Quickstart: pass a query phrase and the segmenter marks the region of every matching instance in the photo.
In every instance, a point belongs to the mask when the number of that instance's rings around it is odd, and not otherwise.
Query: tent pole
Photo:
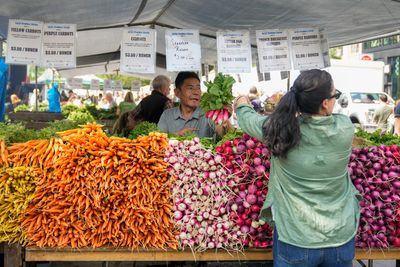
[[[287,92],[289,92],[290,88],[290,73],[291,73],[289,69],[288,73],[287,82]]]
[[[38,109],[38,94],[36,93],[37,91],[35,90],[38,90],[38,84],[37,80],[38,76],[37,78],[38,74],[38,68],[39,67],[35,66],[35,87],[34,91],[35,101],[35,110],[37,113]]]

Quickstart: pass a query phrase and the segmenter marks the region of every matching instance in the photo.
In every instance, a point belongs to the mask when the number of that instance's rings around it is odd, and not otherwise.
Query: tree
[[[339,54],[339,49],[337,48],[330,48],[329,51],[329,57],[332,59],[341,59],[341,56]]]
[[[109,80],[121,80],[123,84],[123,88],[126,89],[130,89],[131,87],[132,81],[136,80],[140,80],[141,84],[141,86],[149,85],[150,84],[150,80],[138,78],[138,77],[129,76],[125,75],[115,74],[100,74],[96,76],[102,79]]]
[[[35,66],[33,65],[29,65],[28,68],[28,77],[31,83],[34,83],[35,81]],[[37,74],[37,78],[39,78],[46,70],[46,68],[44,67],[38,67]]]

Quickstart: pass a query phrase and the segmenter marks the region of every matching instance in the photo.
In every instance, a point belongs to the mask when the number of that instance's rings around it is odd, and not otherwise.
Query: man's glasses
[[[339,99],[342,93],[342,92],[337,89],[336,88],[336,93],[333,95],[328,98],[330,99],[332,98]]]

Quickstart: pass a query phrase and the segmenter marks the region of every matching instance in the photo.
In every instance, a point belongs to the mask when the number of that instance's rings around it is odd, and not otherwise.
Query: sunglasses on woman
[[[328,98],[330,99],[332,98],[339,99],[342,93],[342,92],[337,89],[336,88],[336,93],[333,95]]]

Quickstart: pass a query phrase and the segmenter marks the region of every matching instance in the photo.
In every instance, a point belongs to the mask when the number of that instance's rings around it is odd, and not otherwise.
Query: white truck
[[[377,129],[377,125],[373,121],[373,116],[376,110],[381,104],[379,99],[382,94],[385,94],[388,98],[390,106],[394,106],[394,101],[390,96],[383,92],[384,70],[384,63],[379,61],[357,61],[331,60],[331,67],[325,69],[332,75],[332,77],[336,88],[344,94],[339,98],[335,107],[334,112],[344,114],[350,117],[355,126],[363,129],[369,132],[373,132]]]

